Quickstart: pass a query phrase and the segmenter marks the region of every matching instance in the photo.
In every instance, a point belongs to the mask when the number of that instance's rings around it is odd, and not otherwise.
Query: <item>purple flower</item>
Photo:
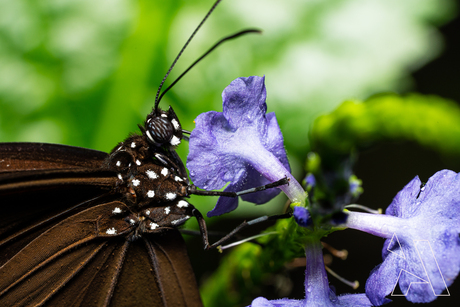
[[[212,111],[199,115],[195,121],[197,125],[191,134],[189,146],[190,150],[187,160],[187,166],[190,171],[190,176],[196,186],[208,190],[220,189],[230,182],[224,191],[238,191],[267,184],[287,177],[291,180],[289,184],[280,187],[292,201],[304,201],[305,195],[299,183],[292,177],[283,143],[283,138],[274,113],[266,113],[266,92],[263,77],[252,76],[247,78],[239,78],[233,81],[223,92],[223,112]],[[234,210],[238,205],[238,198],[220,197],[214,209],[206,214],[210,217],[223,214]],[[276,187],[266,190],[242,196],[243,200],[261,204],[266,202],[278,194],[280,190]]]
[[[311,173],[309,173],[305,178],[305,186],[307,191],[311,191],[316,185],[316,180],[313,174]]]
[[[301,300],[287,299],[287,298],[270,301],[262,297],[257,298],[252,302],[251,307],[302,307],[306,306],[311,307],[335,307],[339,306],[346,307],[357,307],[372,306],[365,294],[351,294],[336,296],[333,290],[329,288],[327,276],[324,265],[321,244],[319,240],[315,238],[310,238],[307,242],[305,249],[306,253],[307,264],[305,274],[305,299]]]
[[[350,212],[345,226],[368,232],[375,235],[386,238],[382,252],[383,262],[373,270],[366,284],[366,292],[373,304],[379,306],[389,301],[385,296],[398,293],[405,296],[410,302],[431,302],[445,291],[448,296],[447,287],[451,285],[458,274],[460,269],[460,176],[452,171],[445,170],[435,173],[423,188],[420,180],[417,176],[398,193],[384,215]],[[400,291],[394,290],[398,283]]]
[[[303,227],[307,227],[312,224],[312,222],[310,216],[310,215],[307,209],[303,207],[296,206],[295,205],[293,214],[296,222],[299,225]]]

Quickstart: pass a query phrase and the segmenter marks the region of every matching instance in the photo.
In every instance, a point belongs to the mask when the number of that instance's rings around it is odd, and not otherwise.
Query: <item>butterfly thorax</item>
[[[145,128],[141,127],[142,135],[132,135],[115,147],[104,163],[104,168],[114,172],[118,178],[116,191],[123,196],[123,201],[114,201],[108,210],[112,210],[110,218],[100,222],[99,231],[104,235],[118,235],[122,233],[128,233],[135,238],[147,232],[156,232],[166,228],[172,228],[182,224],[191,217],[194,207],[182,198],[189,196],[187,190],[189,183],[183,164],[174,150],[174,146],[178,144],[175,130],[181,129],[173,111],[173,124],[170,124],[171,118],[160,116],[151,120],[147,119]],[[169,144],[156,144],[151,138],[161,138],[161,133],[166,137]],[[161,131],[164,127],[173,129],[173,133]],[[148,126],[151,121],[157,130],[153,131]],[[171,114],[170,112],[162,114]]]
[[[187,178],[180,174],[174,163],[163,153],[155,152],[156,149],[149,145],[145,136],[134,135],[129,137],[118,145],[108,158],[106,165],[117,174],[118,180],[118,191],[123,194],[129,206],[135,208],[163,206],[167,203],[182,197],[187,197],[187,192],[188,182]]]

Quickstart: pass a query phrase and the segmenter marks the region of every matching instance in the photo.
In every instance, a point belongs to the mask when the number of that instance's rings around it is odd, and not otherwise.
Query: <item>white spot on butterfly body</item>
[[[148,215],[150,215],[150,210],[146,210],[145,213]]]
[[[185,208],[188,207],[189,204],[187,204],[189,203],[183,200],[180,200],[177,205],[177,207],[181,208]]]
[[[153,230],[159,227],[160,226],[156,223],[152,222],[150,224],[150,229]]]
[[[161,163],[165,165],[169,165],[167,161],[165,160],[161,154],[156,154],[154,155],[156,159],[157,158]]]
[[[178,137],[174,136],[173,136],[170,142],[171,145],[176,146],[180,144],[181,142],[181,141]]]
[[[120,167],[121,163],[121,161],[117,161],[116,164],[117,167]]]
[[[175,130],[178,130],[180,126],[176,119],[172,119],[171,122],[173,125]]]
[[[167,168],[163,168],[161,172],[161,173],[163,176],[167,176],[168,174],[168,169]]]
[[[135,148],[136,147],[136,143],[134,142],[131,143],[131,148]]]
[[[122,211],[119,207],[115,207],[113,211],[112,212],[113,214],[117,214],[122,213]]]
[[[178,181],[182,182],[183,180],[183,179],[177,176],[175,176],[175,181],[177,181],[180,182]]]
[[[129,221],[131,225],[134,225],[135,223],[136,222],[132,219],[129,220]]]
[[[149,190],[147,193],[147,195],[149,198],[153,198],[155,196],[155,192],[153,190]]]
[[[151,179],[157,179],[158,177],[158,176],[155,172],[151,170],[147,170],[146,172],[147,176]]]
[[[136,160],[136,163],[139,167],[141,164],[142,163],[138,160]]]
[[[174,193],[166,193],[165,198],[169,200],[173,200],[175,199],[177,195]]]
[[[186,215],[186,216],[177,220],[172,221],[171,223],[172,225],[176,225],[182,222],[184,222],[190,218],[190,216]]]
[[[140,180],[138,179],[133,179],[132,182],[133,186],[139,186],[140,182]]]
[[[170,207],[166,207],[164,210],[165,214],[169,214],[171,210]]]
[[[115,232],[117,232],[115,228],[112,227],[112,228],[107,229],[106,233],[110,235],[113,235],[117,233]]]
[[[168,116],[165,114],[161,114],[161,117],[167,118]]]
[[[120,174],[118,174],[118,178],[121,180],[123,180],[122,177],[122,175]]]

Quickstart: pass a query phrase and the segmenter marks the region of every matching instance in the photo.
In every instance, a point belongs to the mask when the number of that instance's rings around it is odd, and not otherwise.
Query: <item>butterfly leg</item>
[[[271,220],[275,220],[284,218],[288,218],[292,216],[291,212],[279,215],[269,216],[264,216],[248,221],[244,221],[229,233],[220,239],[216,242],[212,244],[209,243],[208,233],[206,223],[202,215],[196,207],[192,211],[193,216],[197,219],[203,241],[204,249],[211,249],[219,246],[226,242],[230,239],[236,234],[243,229],[249,226],[257,224],[263,222]]]
[[[192,185],[188,186],[187,190],[188,194],[215,196],[237,197],[239,196],[256,192],[266,190],[266,189],[280,186],[284,185],[289,184],[289,179],[286,177],[275,182],[261,186],[240,191],[236,192],[216,191],[214,191],[198,190],[196,186]]]

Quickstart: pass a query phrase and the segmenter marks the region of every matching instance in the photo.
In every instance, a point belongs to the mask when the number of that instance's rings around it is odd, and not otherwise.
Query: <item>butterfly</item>
[[[140,127],[140,133],[131,135],[116,145],[110,153],[64,145],[37,143],[0,143],[0,306],[201,306],[202,302],[183,240],[177,228],[193,217],[197,218],[205,247],[216,246],[209,244],[204,220],[200,212],[186,200],[191,194],[237,196],[237,193],[212,192],[201,191],[189,182],[185,167],[175,150],[188,132],[183,129],[172,107],[165,111],[158,106],[161,98],[169,88],[159,95],[168,71],[158,90],[154,108]],[[220,1],[217,1],[184,46],[178,57],[203,23]],[[222,40],[209,50],[205,55],[224,41],[255,30],[245,30]]]

